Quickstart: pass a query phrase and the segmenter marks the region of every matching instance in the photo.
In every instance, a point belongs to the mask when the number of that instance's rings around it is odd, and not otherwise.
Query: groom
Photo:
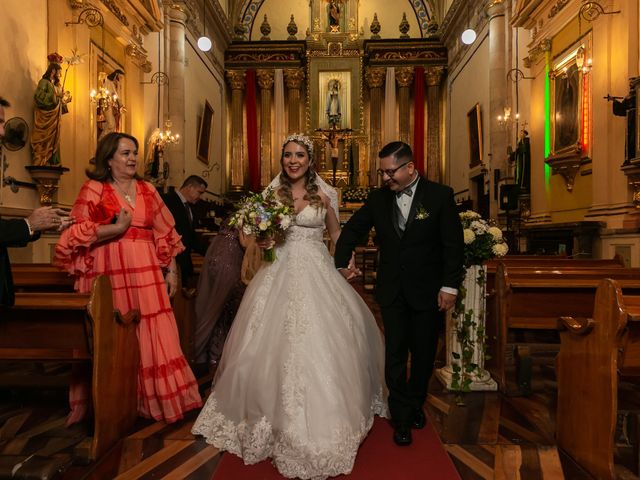
[[[451,188],[427,180],[421,177],[415,167],[410,146],[400,141],[389,143],[379,152],[380,166],[378,172],[387,188],[373,191],[362,208],[355,212],[343,229],[336,246],[335,263],[345,278],[353,276],[347,267],[351,254],[358,242],[374,226],[380,250],[380,259],[377,279],[376,298],[381,308],[385,338],[385,374],[389,395],[388,401],[394,428],[394,442],[401,446],[411,445],[411,428],[424,428],[425,417],[422,407],[426,399],[428,382],[432,373],[439,333],[443,323],[444,312],[454,306],[458,288],[463,274],[463,233]],[[407,378],[407,360],[411,353],[411,368]]]

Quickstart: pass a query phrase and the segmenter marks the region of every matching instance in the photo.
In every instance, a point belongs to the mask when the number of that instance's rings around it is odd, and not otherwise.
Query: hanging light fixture
[[[475,30],[471,26],[471,20],[469,12],[469,6],[471,2],[469,0],[467,3],[467,21],[468,27],[462,32],[461,37],[461,41],[466,45],[470,45],[474,43],[477,37]]]
[[[201,51],[206,52],[210,51],[212,47],[212,42],[210,38],[206,34],[206,0],[203,0],[203,35],[198,39],[197,43],[198,47]]]

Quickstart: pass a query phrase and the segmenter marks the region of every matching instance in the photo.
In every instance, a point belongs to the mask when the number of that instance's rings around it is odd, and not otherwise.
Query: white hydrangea
[[[482,234],[486,232],[488,227],[486,223],[487,222],[485,222],[481,220],[475,220],[471,222],[470,227],[476,235],[477,234]]]
[[[506,243],[496,243],[492,248],[493,253],[497,256],[502,256],[506,255],[508,251],[508,247]]]
[[[496,241],[500,241],[503,237],[502,231],[497,227],[490,227],[488,230],[488,231]]]
[[[459,214],[462,219],[477,219],[481,218],[480,214],[477,213],[471,210],[468,210]]]
[[[466,244],[470,244],[475,240],[476,236],[474,232],[470,229],[464,229],[463,233],[464,235],[464,243]]]

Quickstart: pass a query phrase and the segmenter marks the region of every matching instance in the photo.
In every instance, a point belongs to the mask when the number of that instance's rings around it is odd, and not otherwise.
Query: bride
[[[295,219],[283,242],[275,246],[277,259],[259,271],[248,286],[226,342],[212,392],[191,431],[204,436],[208,443],[239,456],[249,465],[269,458],[282,475],[289,478],[317,479],[351,472],[359,446],[371,427],[375,415],[388,416],[384,393],[384,358],[382,338],[372,314],[364,302],[337,270],[323,242],[323,233],[326,227],[334,243],[340,234],[336,191],[318,177],[314,169],[312,141],[304,135],[292,135],[284,142],[281,160],[282,172],[271,182],[282,202],[295,207]]]

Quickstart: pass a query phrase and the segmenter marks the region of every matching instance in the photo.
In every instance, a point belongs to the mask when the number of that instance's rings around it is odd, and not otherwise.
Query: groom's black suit
[[[396,205],[396,193],[388,189],[379,189],[372,192],[362,208],[355,212],[343,229],[336,246],[335,263],[338,268],[346,267],[352,252],[360,239],[374,226],[376,231],[376,238],[380,248],[380,262],[377,275],[376,298],[381,308],[385,331],[385,375],[389,393],[389,405],[394,423],[398,426],[408,427],[417,408],[421,408],[426,399],[428,382],[432,372],[439,332],[443,324],[443,313],[438,310],[437,298],[441,287],[459,288],[463,273],[463,239],[462,228],[453,197],[453,191],[448,187],[420,178],[416,187],[404,232],[398,226],[399,210]],[[409,351],[411,355],[411,369],[408,381],[406,368]]]

